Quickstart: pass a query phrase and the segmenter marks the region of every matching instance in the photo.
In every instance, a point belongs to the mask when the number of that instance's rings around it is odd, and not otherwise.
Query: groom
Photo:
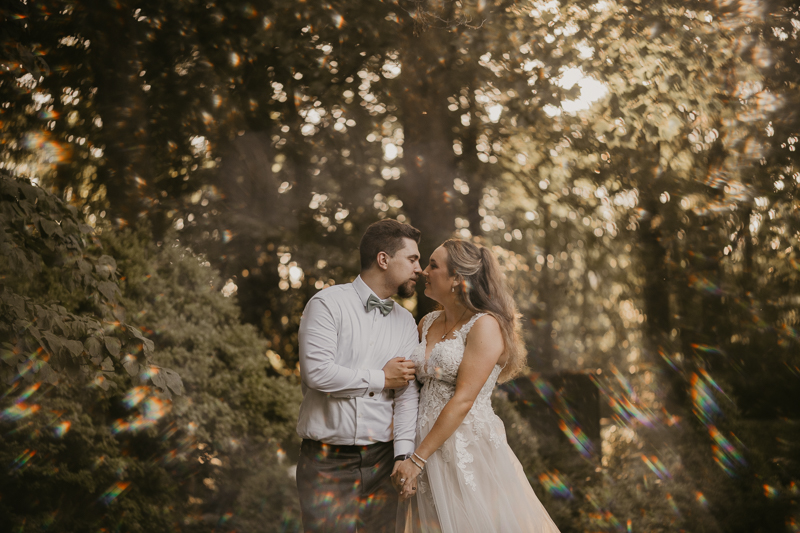
[[[303,445],[296,469],[304,532],[394,532],[399,497],[390,478],[395,463],[413,452],[419,392],[415,384],[409,382],[414,379],[414,364],[406,360],[418,343],[418,333],[412,314],[389,298],[396,293],[405,298],[412,296],[421,271],[418,246],[420,231],[390,218],[368,226],[360,244],[361,274],[350,284],[337,285],[320,291],[306,305],[299,329],[299,354],[303,396],[297,429]]]

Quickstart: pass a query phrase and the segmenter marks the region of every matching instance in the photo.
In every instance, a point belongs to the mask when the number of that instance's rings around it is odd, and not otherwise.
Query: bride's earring
[[[451,287],[451,293],[454,293],[455,291],[455,287]]]

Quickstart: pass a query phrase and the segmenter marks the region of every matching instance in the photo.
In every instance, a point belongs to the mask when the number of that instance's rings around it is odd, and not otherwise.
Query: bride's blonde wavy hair
[[[520,325],[518,312],[510,290],[506,283],[498,263],[493,254],[486,248],[468,241],[457,239],[449,239],[442,244],[448,254],[447,265],[449,274],[461,282],[456,294],[459,301],[473,313],[484,312],[493,316],[500,325],[504,343],[504,353],[507,357],[507,362],[497,381],[504,382],[510,380],[525,368],[526,351],[520,337]]]

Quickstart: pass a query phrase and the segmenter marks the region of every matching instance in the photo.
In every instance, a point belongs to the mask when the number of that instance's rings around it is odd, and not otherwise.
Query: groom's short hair
[[[421,232],[412,226],[393,219],[384,219],[373,223],[368,227],[361,240],[359,245],[361,268],[362,272],[368,269],[376,262],[378,253],[384,252],[393,257],[395,253],[404,247],[403,239],[407,238],[419,243]]]

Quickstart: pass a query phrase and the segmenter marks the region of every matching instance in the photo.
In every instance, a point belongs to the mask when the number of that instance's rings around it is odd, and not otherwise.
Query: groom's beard
[[[410,279],[399,287],[397,292],[400,297],[405,299],[412,297],[415,293],[416,279]]]

